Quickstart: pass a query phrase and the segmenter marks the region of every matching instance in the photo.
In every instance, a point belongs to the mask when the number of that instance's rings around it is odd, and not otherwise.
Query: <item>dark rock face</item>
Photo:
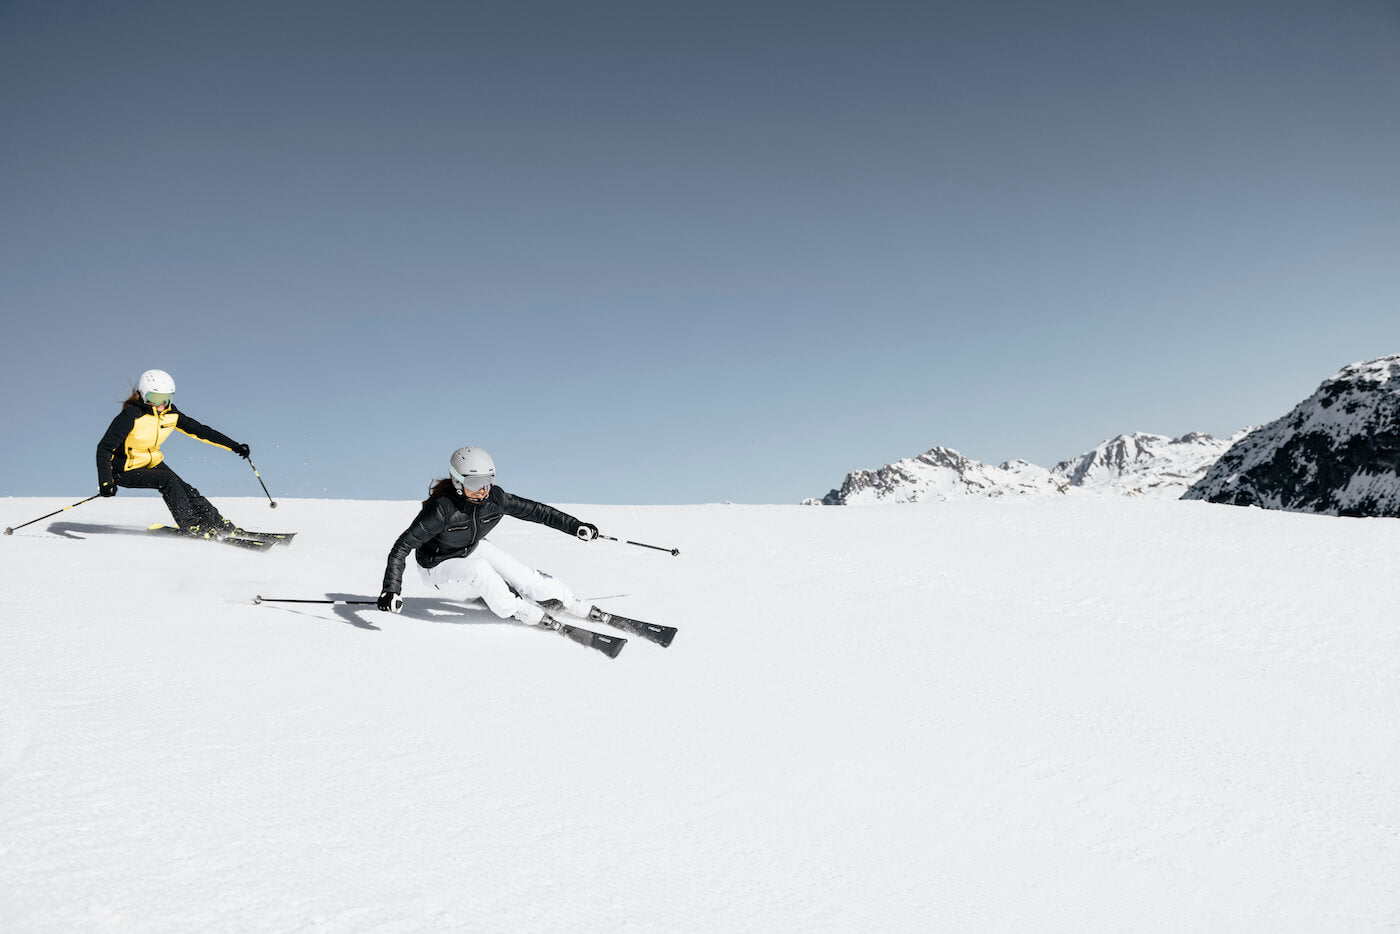
[[[1400,516],[1400,354],[1348,366],[1322,384],[1316,392],[1287,415],[1248,434],[1229,449],[1182,498],[1230,504],[1344,516]]]

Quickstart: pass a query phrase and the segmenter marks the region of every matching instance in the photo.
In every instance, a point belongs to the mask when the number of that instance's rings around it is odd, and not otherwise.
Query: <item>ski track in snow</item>
[[[614,536],[681,548],[679,557],[609,542],[582,543],[543,527],[506,521],[492,539],[586,595],[626,594],[604,606],[681,629],[668,650],[634,637],[616,660],[468,606],[426,597],[411,567],[400,617],[361,607],[252,605],[253,595],[375,597],[389,545],[416,513],[415,502],[218,500],[241,525],[301,532],[293,546],[264,553],[114,532],[164,518],[158,498],[136,495],[95,502],[6,537],[0,633],[0,930],[22,932],[479,932],[1400,931],[1400,628],[1395,623],[1400,523],[1288,514],[1191,502],[1103,499],[980,500],[894,507],[562,506]],[[4,499],[7,526],[55,508],[51,499]]]

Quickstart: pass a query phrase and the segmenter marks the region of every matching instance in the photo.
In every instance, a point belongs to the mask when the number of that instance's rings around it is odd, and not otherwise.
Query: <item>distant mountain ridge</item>
[[[1090,489],[1121,495],[1176,499],[1200,477],[1247,431],[1241,431],[1227,439],[1219,439],[1208,434],[1192,432],[1177,438],[1145,433],[1122,435],[1104,442],[1079,457],[1058,463],[1051,471],[1052,475],[1064,478],[1071,487]]]
[[[1342,368],[1288,414],[1248,434],[1223,455],[1186,494],[1184,498],[1293,511],[1352,516],[1400,516],[1400,355],[1390,355]]]
[[[853,505],[929,502],[971,496],[1101,494],[1203,500],[1219,503],[1342,516],[1400,517],[1400,353],[1345,366],[1286,415],[1262,427],[1240,432],[1227,440],[1193,432],[1177,438],[1143,433],[1120,435],[1079,456],[1061,462],[1048,470],[1018,459],[993,468],[943,446],[875,470],[848,473],[840,488],[806,504]]]
[[[1047,469],[1023,460],[1009,461],[995,467],[966,457],[956,450],[941,446],[875,470],[859,470],[848,474],[840,487],[820,498],[805,500],[806,504],[859,505],[934,502],[967,496],[1064,495],[1080,490],[1115,495],[1178,499],[1244,432],[1229,439],[1217,439],[1208,434],[1190,433],[1177,438],[1140,432],[1111,438],[1091,450]]]

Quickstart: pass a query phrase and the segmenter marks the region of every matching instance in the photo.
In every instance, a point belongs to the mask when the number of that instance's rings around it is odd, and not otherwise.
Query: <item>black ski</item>
[[[596,607],[590,609],[589,619],[635,634],[662,647],[669,646],[677,633],[676,628],[629,618],[606,612]]]
[[[177,527],[156,524],[148,527],[147,531],[152,533],[169,535],[203,541],[215,542],[249,550],[263,551],[273,546],[273,542],[269,540],[236,536],[215,537],[211,535],[207,537],[186,532]]]
[[[676,628],[638,620],[610,613],[595,606],[590,609],[588,619],[594,622],[599,622],[634,634],[663,647],[669,646],[677,633]],[[539,605],[548,611],[554,612],[562,609],[563,605],[558,599],[542,601]]]
[[[628,641],[624,638],[595,632],[562,622],[546,615],[539,626],[552,629],[574,642],[602,652],[610,658],[616,658]]]
[[[240,530],[235,531],[231,537],[247,540],[263,541],[270,545],[290,545],[297,533],[293,532],[272,532]]]

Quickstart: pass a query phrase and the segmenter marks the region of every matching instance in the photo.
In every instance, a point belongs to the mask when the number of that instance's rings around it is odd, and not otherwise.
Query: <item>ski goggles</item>
[[[456,487],[464,492],[476,492],[484,489],[488,489],[493,485],[494,476],[465,476],[454,470],[449,470]]]
[[[146,402],[157,407],[168,405],[172,401],[173,393],[165,392],[148,392],[145,396]]]

